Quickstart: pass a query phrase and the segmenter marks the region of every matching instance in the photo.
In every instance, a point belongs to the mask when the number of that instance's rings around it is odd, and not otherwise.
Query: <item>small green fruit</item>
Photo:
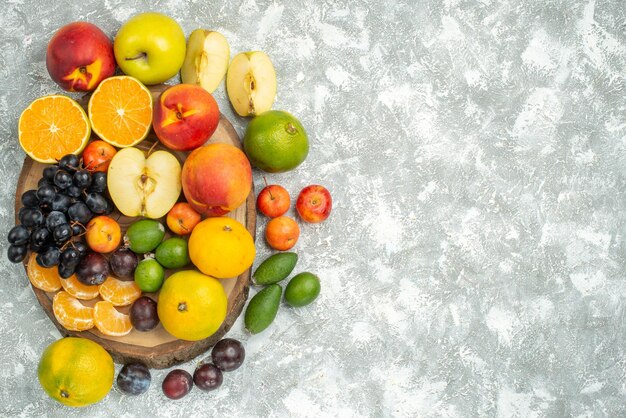
[[[320,293],[320,282],[317,276],[308,272],[303,272],[293,277],[288,284],[285,290],[285,298],[286,302],[295,307],[299,307],[307,305],[314,301]]]
[[[185,239],[178,237],[173,237],[162,242],[157,248],[155,253],[155,257],[159,264],[166,268],[173,269],[181,268],[187,265],[190,261],[188,253],[188,245]]]
[[[139,262],[134,274],[134,278],[135,282],[142,291],[150,293],[158,291],[161,287],[163,283],[165,274],[163,267],[153,258],[147,258]]]
[[[266,329],[272,323],[275,318],[279,308],[282,289],[278,284],[271,284],[255,295],[250,301],[246,310],[244,321],[246,329],[252,334],[256,334]]]
[[[155,220],[147,219],[143,219],[132,224],[126,231],[125,239],[128,243],[129,248],[135,253],[142,254],[152,251],[160,244],[165,234],[165,228],[161,223]]]
[[[279,282],[286,278],[293,270],[297,262],[298,258],[297,254],[293,252],[282,252],[270,256],[258,266],[253,275],[253,282],[257,285],[266,285]]]

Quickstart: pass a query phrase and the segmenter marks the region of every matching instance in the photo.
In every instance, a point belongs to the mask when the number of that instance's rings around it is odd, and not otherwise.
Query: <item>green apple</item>
[[[116,61],[123,72],[138,79],[147,86],[164,82],[177,74],[184,62],[186,49],[186,40],[183,30],[175,20],[163,14],[152,12],[135,15],[121,27],[114,40],[114,53]]]

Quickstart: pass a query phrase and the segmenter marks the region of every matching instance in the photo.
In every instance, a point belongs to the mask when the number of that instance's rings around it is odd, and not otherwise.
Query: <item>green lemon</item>
[[[178,237],[173,237],[162,242],[157,248],[155,253],[155,257],[159,264],[166,268],[175,269],[186,266],[190,261],[188,251],[188,245],[185,239]]]
[[[288,112],[275,110],[271,110],[257,116],[251,120],[246,131],[243,142],[244,150],[250,161],[254,166],[264,171],[274,173],[289,171],[301,164],[307,157],[309,149],[308,137],[300,121]]]
[[[139,262],[135,270],[134,277],[135,282],[143,292],[155,292],[159,290],[163,284],[165,272],[163,267],[153,258],[147,258]]]

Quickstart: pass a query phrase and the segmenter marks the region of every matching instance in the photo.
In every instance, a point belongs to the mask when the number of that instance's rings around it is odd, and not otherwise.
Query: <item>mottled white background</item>
[[[249,354],[244,368],[226,375],[222,389],[210,394],[195,389],[180,402],[166,400],[159,388],[166,371],[154,371],[150,392],[137,398],[125,397],[115,388],[100,405],[72,411],[48,399],[37,384],[36,367],[42,349],[60,336],[37,304],[22,268],[1,260],[0,307],[0,415],[5,416],[160,416],[360,416],[453,417],[476,416],[622,416],[626,415],[624,297],[626,293],[624,176],[626,172],[626,10],[621,0],[571,0],[289,1],[126,1],[36,2],[0,1],[0,213],[3,237],[13,223],[13,193],[24,155],[17,144],[17,119],[24,106],[40,95],[60,92],[46,73],[44,58],[47,41],[61,25],[75,20],[90,20],[112,36],[124,21],[138,11],[159,10],[177,19],[187,34],[199,27],[218,30],[228,38],[233,53],[254,49],[266,50],[276,65],[279,89],[275,108],[289,110],[301,119],[311,138],[310,158],[295,171],[267,178],[283,185],[295,196],[304,185],[320,182],[330,189],[336,202],[331,220],[316,226],[304,225],[296,249],[301,257],[297,270],[310,270],[322,278],[322,295],[314,305],[299,310],[282,307],[275,324],[261,335],[249,337],[238,320],[230,335],[243,341]],[[221,86],[215,96],[241,135],[248,121],[234,116]],[[271,253],[259,238],[257,262]],[[254,182],[259,191],[263,180],[257,171]],[[263,233],[265,221],[260,218],[257,236]],[[192,373],[196,360],[182,366]]]

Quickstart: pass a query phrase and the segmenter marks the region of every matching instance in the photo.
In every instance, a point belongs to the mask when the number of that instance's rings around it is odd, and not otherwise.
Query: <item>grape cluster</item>
[[[63,278],[70,278],[89,249],[82,238],[87,224],[94,215],[109,214],[115,210],[112,202],[104,196],[107,183],[106,172],[91,172],[83,167],[78,156],[70,154],[61,158],[57,164],[46,167],[36,189],[27,191],[21,195],[22,208],[18,212],[19,224],[10,230],[7,237],[10,244],[7,253],[9,260],[15,263],[23,261],[29,249],[37,254],[36,261],[40,266],[48,268],[58,266],[59,275]]]

